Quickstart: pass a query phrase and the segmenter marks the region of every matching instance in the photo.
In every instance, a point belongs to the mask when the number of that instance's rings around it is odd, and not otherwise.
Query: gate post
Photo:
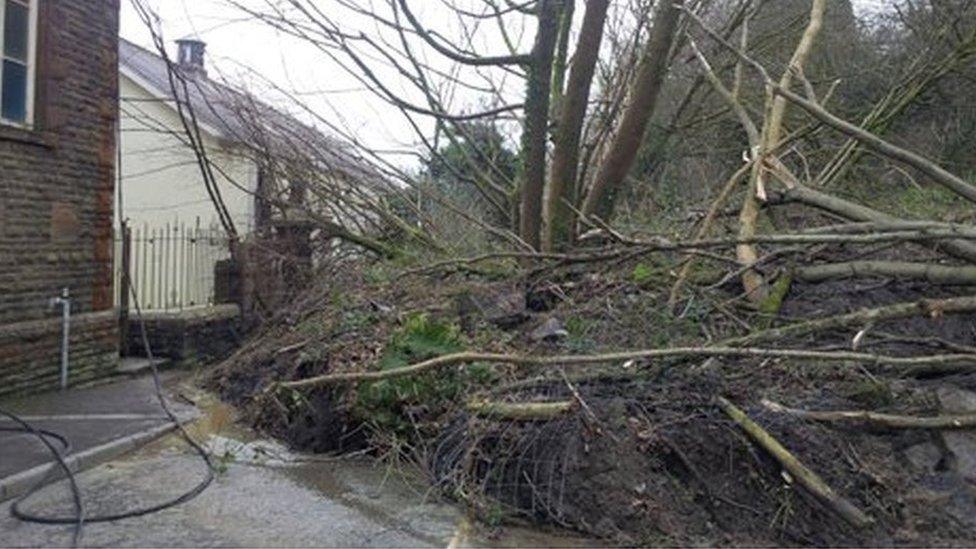
[[[119,318],[120,356],[128,356],[128,344],[129,308],[131,292],[131,246],[132,242],[131,235],[131,229],[125,220],[122,223],[121,274],[119,288],[120,293],[119,298]]]

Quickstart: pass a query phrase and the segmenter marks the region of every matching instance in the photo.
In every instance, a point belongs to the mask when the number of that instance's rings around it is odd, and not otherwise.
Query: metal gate
[[[146,224],[140,227],[130,227],[124,222],[116,243],[117,268],[115,274],[117,296],[121,297],[119,306],[125,309],[135,306],[131,303],[133,290],[141,309],[149,311],[177,311],[193,307],[213,305],[215,300],[215,267],[217,262],[230,257],[230,242],[220,227],[201,227],[198,220],[192,227],[178,221],[154,228]],[[130,274],[131,289],[124,287],[123,272],[127,269]]]

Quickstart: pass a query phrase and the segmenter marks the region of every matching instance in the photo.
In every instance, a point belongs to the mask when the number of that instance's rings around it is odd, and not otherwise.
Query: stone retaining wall
[[[61,317],[0,325],[0,395],[6,395],[59,388],[61,364]],[[69,359],[69,385],[74,386],[113,374],[118,364],[119,351],[118,336],[118,317],[115,310],[71,316]]]
[[[144,322],[152,352],[154,357],[164,357],[181,364],[194,364],[210,362],[226,357],[239,345],[241,336],[241,320],[240,307],[235,304],[225,304],[208,307],[202,307],[176,312],[143,312],[142,322],[133,314],[128,323],[128,356],[147,356],[142,336],[142,326]]]

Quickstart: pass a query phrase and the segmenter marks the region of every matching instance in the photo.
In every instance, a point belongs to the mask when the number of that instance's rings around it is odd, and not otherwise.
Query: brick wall
[[[64,286],[70,289],[73,305],[73,329],[80,353],[106,357],[119,346],[110,335],[112,327],[105,319],[112,315],[112,210],[114,185],[115,125],[117,116],[118,0],[39,0],[38,43],[34,128],[30,131],[0,125],[0,351],[0,393],[10,392],[10,387],[29,389],[30,379],[46,379],[47,368],[57,366],[57,358],[49,365],[35,357],[22,357],[18,367],[16,350],[24,346],[9,334],[31,334],[36,357],[47,357],[46,345],[58,354],[61,321],[44,322],[59,315],[48,303]]]

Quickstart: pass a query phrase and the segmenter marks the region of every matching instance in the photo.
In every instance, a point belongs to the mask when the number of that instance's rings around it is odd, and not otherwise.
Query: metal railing
[[[215,267],[217,262],[231,257],[228,238],[220,228],[212,227],[202,228],[199,223],[190,226],[177,220],[164,226],[152,227],[145,224],[140,227],[123,226],[116,241],[116,264],[115,281],[117,290],[122,288],[122,273],[128,267],[131,277],[131,284],[143,310],[181,310],[192,307],[213,305],[215,300]]]

